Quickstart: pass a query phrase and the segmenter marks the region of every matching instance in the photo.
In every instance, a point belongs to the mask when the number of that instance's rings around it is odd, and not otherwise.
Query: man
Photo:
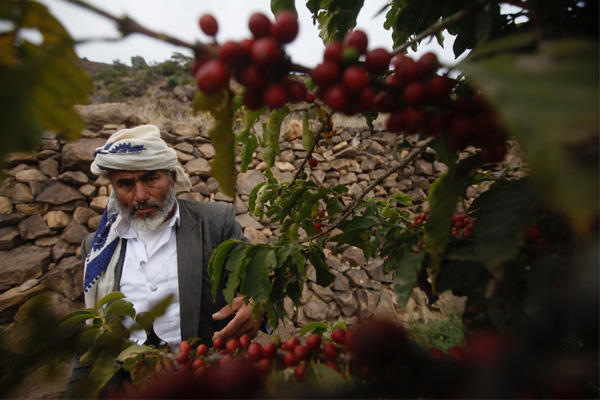
[[[232,204],[176,200],[176,193],[189,190],[192,185],[178,162],[176,152],[161,139],[159,129],[151,124],[117,132],[108,139],[105,146],[96,149],[91,169],[94,174],[109,177],[113,189],[98,230],[84,239],[81,252],[85,258],[84,295],[86,308],[95,308],[99,299],[116,290],[123,292],[127,300],[132,302],[137,313],[149,310],[155,303],[169,295],[173,295],[173,300],[168,307],[165,314],[154,321],[154,332],[174,348],[183,340],[194,337],[209,345],[217,338],[229,339],[247,333],[253,338],[258,332],[261,321],[253,318],[250,306],[244,304],[241,296],[235,299],[232,307],[226,304],[222,294],[224,279],[216,300],[212,300],[210,279],[207,273],[208,262],[215,248],[227,239],[246,240],[236,219]],[[147,339],[143,330],[132,331],[132,340],[142,343]]]

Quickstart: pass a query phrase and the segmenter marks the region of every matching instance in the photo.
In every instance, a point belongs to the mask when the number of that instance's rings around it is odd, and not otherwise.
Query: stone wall
[[[208,162],[214,155],[214,149],[208,140],[207,127],[190,124],[172,124],[164,119],[149,121],[134,115],[126,104],[101,104],[78,107],[88,125],[77,142],[66,143],[50,132],[44,135],[36,155],[10,154],[4,171],[5,177],[0,187],[0,328],[2,352],[18,352],[19,341],[26,336],[27,322],[22,316],[30,303],[41,296],[50,299],[49,312],[58,318],[83,306],[82,293],[82,265],[79,244],[86,234],[95,230],[107,201],[110,189],[108,180],[91,175],[89,169],[94,149],[104,144],[107,137],[119,129],[142,123],[153,123],[159,126],[164,139],[174,147],[193,184],[192,191],[179,196],[200,201],[232,201],[245,234],[254,244],[275,241],[278,227],[260,223],[248,213],[247,202],[251,189],[263,179],[264,163],[258,150],[249,171],[238,176],[238,194],[234,200],[219,192],[218,184],[211,176]],[[427,321],[447,312],[459,312],[464,303],[446,293],[431,309],[424,294],[416,289],[405,308],[396,303],[390,276],[383,273],[381,259],[373,259],[367,264],[360,250],[345,245],[338,253],[327,250],[328,261],[337,279],[329,288],[316,286],[314,272],[309,270],[309,281],[302,296],[300,308],[296,310],[291,302],[286,302],[287,320],[276,332],[285,338],[311,321],[335,321],[341,319],[350,325],[361,319],[378,313],[407,324],[418,320]],[[318,147],[314,157],[320,162],[314,170],[307,167],[307,172],[315,181],[328,185],[342,184],[348,186],[350,193],[358,194],[391,167],[396,166],[404,153],[396,154],[397,135],[381,131],[371,133],[362,119],[334,119],[335,133],[331,142]],[[368,195],[383,199],[396,192],[407,193],[415,202],[412,212],[427,211],[426,199],[429,187],[435,178],[447,169],[436,161],[432,150],[427,150],[421,157],[400,172],[391,175]],[[293,114],[286,122],[285,140],[281,142],[281,156],[272,170],[279,180],[290,180],[307,155],[301,144],[300,124]],[[65,384],[63,379],[47,390],[31,384],[23,394],[26,398],[60,397]],[[507,163],[517,166],[519,159],[511,155]]]

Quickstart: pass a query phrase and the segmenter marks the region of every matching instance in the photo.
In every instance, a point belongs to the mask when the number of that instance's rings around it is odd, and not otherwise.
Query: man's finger
[[[212,315],[212,318],[216,320],[221,320],[225,319],[234,314],[238,311],[243,304],[243,297],[237,297],[233,299],[231,307],[227,305]]]

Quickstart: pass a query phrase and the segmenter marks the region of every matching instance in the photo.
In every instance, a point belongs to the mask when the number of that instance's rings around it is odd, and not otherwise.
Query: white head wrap
[[[160,136],[160,131],[158,127],[153,125],[144,125],[134,128],[121,130],[113,134],[107,141],[105,146],[97,148],[94,154],[95,158],[91,166],[91,171],[96,175],[105,175],[114,170],[141,171],[164,170],[176,170],[177,176],[175,186],[176,192],[188,191],[191,187],[191,183],[185,172],[177,160],[177,155],[174,149],[170,148]]]

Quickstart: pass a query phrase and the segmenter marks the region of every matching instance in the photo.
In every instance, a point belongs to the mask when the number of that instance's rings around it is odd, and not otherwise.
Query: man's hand
[[[252,307],[244,303],[243,297],[239,296],[233,299],[232,306],[227,305],[212,315],[212,318],[216,320],[222,320],[227,318],[232,315],[235,315],[233,319],[220,331],[215,332],[212,339],[213,341],[218,338],[222,338],[226,341],[232,338],[239,338],[242,334],[247,334],[252,338],[256,337],[262,320],[262,315],[259,314],[258,319],[254,320],[252,313]]]

